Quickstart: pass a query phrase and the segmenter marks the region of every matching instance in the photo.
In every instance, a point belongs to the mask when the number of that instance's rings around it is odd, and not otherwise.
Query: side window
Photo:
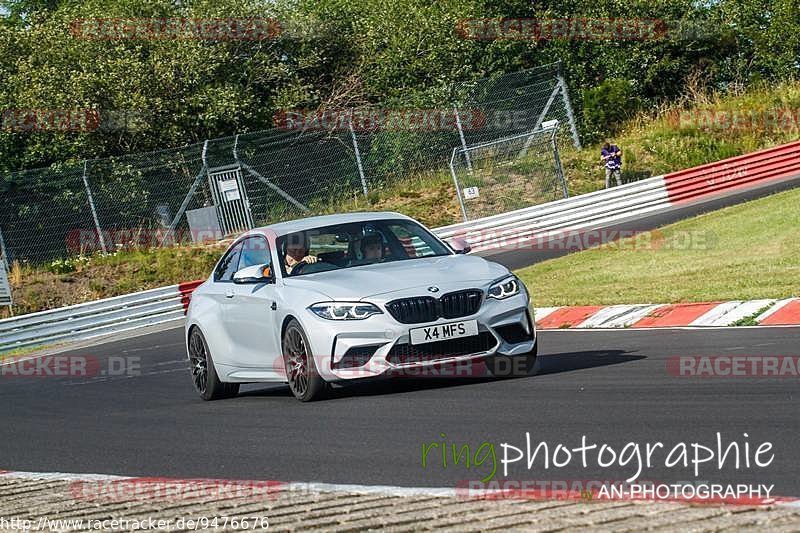
[[[215,281],[232,281],[233,276],[237,269],[242,248],[242,243],[239,243],[227,252],[227,253],[219,263],[215,272]]]
[[[261,265],[267,265],[271,264],[271,258],[268,243],[266,239],[262,237],[255,236],[247,239],[242,242],[242,249],[238,265],[237,271],[250,266]]]

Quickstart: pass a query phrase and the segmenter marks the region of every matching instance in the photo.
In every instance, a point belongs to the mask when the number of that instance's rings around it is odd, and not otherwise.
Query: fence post
[[[189,191],[182,202],[180,207],[163,238],[162,237],[161,246],[167,245],[167,239],[170,239],[170,244],[175,244],[175,230],[181,218],[188,207],[189,203],[194,195],[202,180],[206,176],[207,166],[207,161],[206,156],[208,144],[208,140],[205,140],[203,146],[201,160],[202,158],[202,167],[195,178]]]
[[[352,123],[352,117],[348,124],[351,136],[355,154],[358,170],[361,182],[364,196],[368,196],[368,189],[363,167],[359,148],[356,135],[355,134]]]
[[[561,64],[559,61],[558,68],[558,72],[557,77],[561,90],[562,97],[569,123],[574,145],[577,149],[582,149],[571,102],[569,96],[568,88],[564,79],[561,74]]]
[[[470,174],[473,172],[473,169],[470,156],[467,150],[467,146],[464,134],[459,112],[457,106],[454,104],[453,108],[457,127],[460,139],[466,160],[467,167]]]
[[[539,130],[558,93],[563,90],[559,82],[557,82],[546,103],[539,116],[538,117],[533,129],[530,131],[535,131]],[[526,155],[531,143],[532,143],[533,137],[531,136],[526,142],[519,154],[519,158]]]
[[[2,258],[2,262],[5,266],[7,273],[10,269],[10,265],[8,255],[1,227],[0,229],[0,258]]]
[[[243,194],[243,203],[246,211],[247,221],[249,226],[247,230],[253,229],[254,225],[255,225],[249,198],[244,177],[244,176],[241,172],[242,166],[238,154],[238,144],[239,134],[236,134],[234,139],[233,154],[235,163],[239,168],[239,177],[241,181],[241,186]]]
[[[464,201],[461,192],[461,188],[457,176],[455,169],[455,161],[456,155],[459,149],[454,147],[453,150],[450,161],[449,165],[452,178],[454,182],[456,192],[464,222],[468,222],[468,217],[466,211]]]
[[[556,135],[558,130],[557,126],[553,128],[551,136],[551,143],[553,151],[554,157],[554,161],[556,169],[557,174],[560,179],[562,186],[563,190],[564,198],[568,198],[568,191],[565,177],[563,172],[563,168],[561,163],[558,149],[557,144],[557,140]]]
[[[99,221],[94,202],[93,197],[87,177],[87,162],[85,159],[84,163],[82,177],[86,192],[93,219],[98,236],[102,251],[107,254],[107,249],[104,237]]]
[[[6,248],[2,232],[0,228],[0,269],[4,269],[3,274],[6,278],[8,280],[8,275],[11,270]],[[15,316],[13,305],[13,301],[10,281],[8,281],[9,301],[8,306],[10,318]]]

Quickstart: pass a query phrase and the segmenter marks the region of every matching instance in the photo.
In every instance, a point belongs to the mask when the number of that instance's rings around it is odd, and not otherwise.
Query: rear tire
[[[200,329],[195,327],[190,333],[188,346],[193,386],[203,400],[209,401],[233,397],[239,393],[239,383],[223,383],[218,378],[207,343]]]
[[[514,356],[496,355],[487,358],[486,363],[487,368],[494,378],[508,378],[529,376],[535,374],[538,351],[538,337],[534,348],[528,353]]]
[[[302,402],[314,401],[323,398],[327,389],[327,382],[319,375],[308,340],[299,322],[295,319],[291,319],[285,329],[282,340],[283,356],[287,379],[290,389],[295,397]]]

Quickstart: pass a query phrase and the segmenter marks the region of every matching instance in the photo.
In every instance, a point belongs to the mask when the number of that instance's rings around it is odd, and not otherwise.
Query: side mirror
[[[462,237],[456,236],[448,240],[448,242],[456,254],[468,254],[471,250],[471,246],[467,243],[466,239]]]
[[[233,277],[234,284],[251,284],[272,283],[274,280],[274,276],[270,265],[254,265],[242,269],[236,272]]]

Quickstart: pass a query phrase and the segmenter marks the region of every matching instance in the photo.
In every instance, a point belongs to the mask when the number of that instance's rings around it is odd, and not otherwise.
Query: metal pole
[[[356,136],[352,124],[352,118],[349,121],[349,128],[351,135],[357,164],[358,170],[362,185],[364,197],[368,195],[368,191],[367,184],[363,168],[362,163],[360,152]]]
[[[242,199],[245,207],[248,227],[248,230],[254,228],[254,220],[248,194],[247,195],[246,185],[240,169],[237,175],[241,182],[240,184],[242,191]],[[239,134],[236,134],[235,137],[233,149],[233,154],[236,164],[241,168],[241,164],[238,155],[238,142]]]
[[[537,131],[541,126],[545,117],[548,112],[561,88],[559,83],[557,83],[550,95],[536,122],[532,131]],[[522,157],[526,155],[529,148],[534,138],[531,135],[527,140],[520,152],[518,157]]]
[[[569,122],[574,145],[578,149],[582,149],[571,103],[569,98],[568,89],[564,79],[559,72],[558,80],[561,90],[562,96]]]
[[[204,143],[202,151],[202,159],[203,165],[199,172],[196,176],[193,183],[183,201],[171,223],[161,242],[161,246],[165,246],[167,244],[167,240],[170,239],[170,243],[174,244],[174,232],[181,218],[188,207],[190,201],[194,195],[202,180],[205,175],[207,169],[206,160],[206,152],[208,143],[208,139]]]
[[[4,272],[6,273],[6,279],[8,279],[8,273],[10,273],[10,266],[8,258],[7,251],[2,233],[2,230],[0,230],[0,257],[2,260],[0,263],[0,268],[4,268]],[[9,282],[9,296],[10,302],[8,305],[9,313],[11,317],[15,317],[13,305],[13,300],[11,292],[10,280]]]
[[[459,112],[457,107],[455,104],[453,107],[456,123],[460,139],[466,160],[466,162],[469,172],[472,173],[473,169],[464,134]]]
[[[102,250],[105,254],[108,251],[106,245],[102,230],[100,226],[99,221],[94,202],[93,197],[87,177],[87,162],[85,159],[84,164],[82,177],[91,211],[101,247]]]
[[[560,179],[562,186],[564,198],[568,198],[568,193],[567,186],[561,163],[557,145],[556,135],[559,127],[554,127],[552,131],[551,138],[551,142],[554,156],[554,160],[557,174]]]
[[[241,162],[241,167],[253,176],[276,192],[278,194],[299,209],[305,212],[309,212],[309,209],[273,183],[256,171],[246,163]]]
[[[3,234],[0,228],[0,256],[5,267],[7,272],[10,271],[10,266],[7,251],[5,244]]]
[[[458,200],[459,200],[460,207],[464,221],[465,223],[468,219],[465,207],[464,201],[462,197],[460,186],[458,181],[454,166],[455,159],[458,148],[454,148],[450,161],[450,170],[454,183]]]

